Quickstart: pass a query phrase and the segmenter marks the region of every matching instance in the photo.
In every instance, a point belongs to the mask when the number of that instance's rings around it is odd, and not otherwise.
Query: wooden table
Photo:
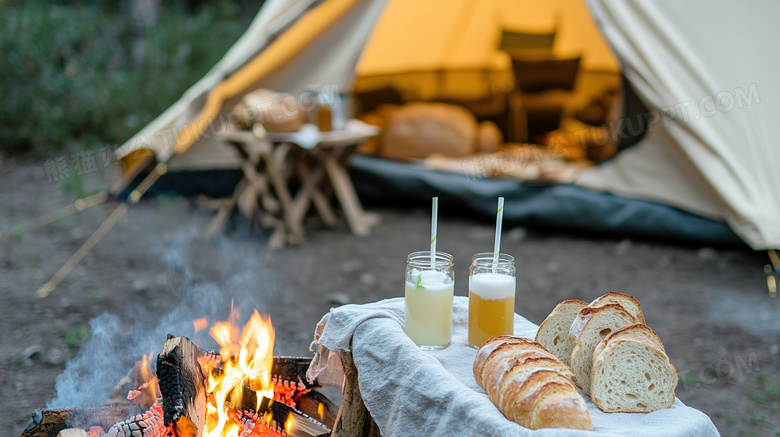
[[[347,171],[348,161],[359,145],[378,133],[379,129],[357,120],[350,120],[343,131],[319,132],[314,125],[306,124],[296,133],[269,133],[260,128],[232,133],[225,140],[236,148],[241,158],[241,168],[244,175],[231,198],[224,202],[209,227],[208,233],[212,235],[221,230],[235,207],[256,226],[273,229],[269,242],[269,247],[278,248],[287,243],[298,245],[304,243],[303,221],[312,204],[326,226],[333,227],[337,224],[336,214],[331,206],[329,194],[335,193],[352,233],[364,237],[379,220],[378,215],[367,213],[363,210]],[[289,191],[289,182],[297,182],[299,187],[294,194]]]

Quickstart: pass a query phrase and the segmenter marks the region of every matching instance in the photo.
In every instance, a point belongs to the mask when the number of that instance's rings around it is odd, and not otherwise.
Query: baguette
[[[543,322],[540,326],[535,339],[540,344],[566,365],[570,365],[570,358],[573,345],[569,338],[569,331],[572,323],[581,309],[588,305],[585,301],[574,299],[564,301],[557,305],[547,318]]]
[[[531,429],[552,428],[591,429],[591,419],[586,404],[571,380],[574,376],[569,368],[536,342],[509,336],[501,336],[490,340],[481,347],[475,359],[473,372],[477,383],[486,390],[491,400],[508,419]]]
[[[615,336],[605,342],[605,348],[594,358],[592,372],[591,397],[596,406],[605,412],[645,413],[668,408],[673,404],[675,397],[674,393],[679,377],[677,371],[669,361],[663,350],[644,337],[626,334]]]
[[[577,384],[586,394],[590,394],[590,380],[593,358],[593,353],[598,343],[612,331],[625,326],[637,323],[637,319],[617,303],[609,303],[595,308],[589,306],[582,309],[575,319],[570,329],[570,339],[574,345],[571,356],[570,364]]]
[[[513,348],[509,345],[517,344],[521,345],[514,348],[518,350],[532,349],[537,351],[541,354],[546,354],[551,355],[548,351],[533,341],[526,338],[504,335],[493,338],[484,343],[478,350],[473,366],[473,373],[476,381],[479,385],[484,387],[483,380],[483,376],[486,362],[491,355],[495,353],[502,353],[502,351]]]

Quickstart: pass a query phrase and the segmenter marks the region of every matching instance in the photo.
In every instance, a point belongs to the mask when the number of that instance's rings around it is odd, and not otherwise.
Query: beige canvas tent
[[[780,5],[764,0],[743,8],[730,1],[708,2],[609,2],[564,0],[549,2],[516,1],[465,1],[269,0],[244,34],[223,59],[176,103],[126,143],[117,153],[130,169],[139,150],[151,150],[158,161],[168,162],[171,170],[230,168],[238,163],[220,140],[233,107],[245,93],[261,86],[297,94],[311,84],[329,84],[343,90],[402,80],[405,88],[424,97],[432,94],[470,99],[512,86],[507,60],[495,47],[504,28],[542,32],[552,27],[560,34],[555,51],[583,54],[584,70],[616,72],[616,62],[593,23],[590,12],[615,50],[631,84],[657,121],[641,142],[612,161],[583,174],[578,183],[586,187],[661,202],[717,220],[725,220],[740,237],[755,249],[780,247],[780,178],[774,168],[780,160],[780,148],[772,145],[770,122],[780,111],[778,83],[770,77],[780,62],[768,46],[777,38],[751,32],[755,27],[776,33],[770,23],[755,25],[780,13]],[[695,107],[689,118],[675,117],[670,108]]]

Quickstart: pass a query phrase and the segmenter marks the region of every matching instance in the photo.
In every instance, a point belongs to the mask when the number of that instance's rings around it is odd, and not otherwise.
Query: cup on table
[[[496,336],[513,334],[515,298],[516,290],[516,271],[513,257],[504,253],[500,253],[497,260],[494,260],[494,253],[487,252],[475,254],[472,258],[472,262],[469,271],[469,306],[468,339],[469,346],[479,348],[488,340]]]
[[[454,287],[454,259],[452,255],[442,252],[436,252],[435,262],[431,262],[430,251],[419,251],[408,254],[405,278],[405,308],[404,331],[422,350],[436,350],[445,348],[451,343],[452,323],[452,314]]]

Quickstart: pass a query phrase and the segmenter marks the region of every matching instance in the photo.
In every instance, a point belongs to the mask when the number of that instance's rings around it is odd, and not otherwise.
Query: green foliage
[[[121,144],[163,111],[218,61],[245,29],[248,20],[256,11],[242,10],[229,1],[213,2],[190,11],[179,3],[163,2],[156,24],[147,28],[133,22],[129,2],[86,1],[74,3],[0,0],[0,83],[0,154],[34,152],[41,155],[52,150],[73,150],[107,144]]]
[[[89,332],[88,328],[79,322],[75,322],[62,336],[62,338],[66,345],[69,349],[74,350],[78,349],[89,337]]]

